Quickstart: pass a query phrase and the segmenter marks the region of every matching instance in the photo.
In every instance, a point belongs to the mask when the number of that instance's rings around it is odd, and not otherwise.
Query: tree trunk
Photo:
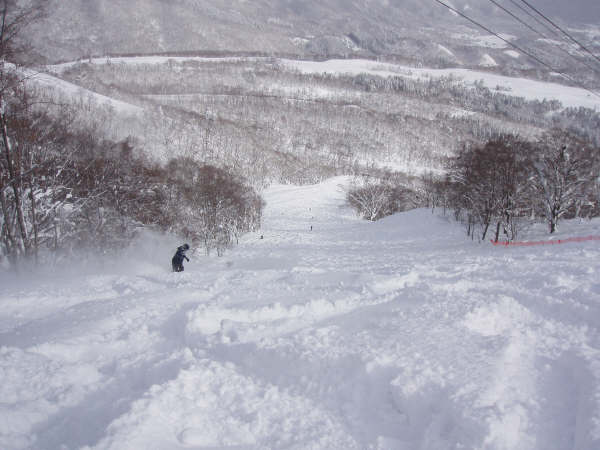
[[[12,230],[10,215],[7,203],[4,192],[4,187],[0,185],[0,204],[4,218],[3,230],[1,231],[2,235],[2,238],[4,241],[9,259],[11,259],[15,256],[14,253],[17,247],[17,244],[14,236]]]
[[[39,225],[37,219],[37,204],[35,196],[34,187],[31,183],[29,197],[30,195],[31,213],[31,217],[33,236],[33,242],[32,251],[34,255],[36,264],[38,262],[39,238]]]
[[[499,240],[499,235],[501,224],[501,223],[499,220],[497,223],[495,235],[495,242],[498,242]]]
[[[4,100],[0,98],[0,131],[4,148],[5,157],[10,180],[10,184],[13,190],[15,207],[20,235],[20,247],[23,252],[28,253],[30,249],[30,243],[24,217],[21,191],[19,187],[19,177],[13,164],[12,149],[8,132],[4,108],[5,108]]]

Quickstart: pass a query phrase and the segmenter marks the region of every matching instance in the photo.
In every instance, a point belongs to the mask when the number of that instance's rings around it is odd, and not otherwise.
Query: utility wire
[[[526,14],[552,33],[558,35],[558,32],[543,21],[541,20],[535,15],[530,11],[520,4],[515,1],[517,0],[509,0],[511,3],[521,10]]]
[[[440,0],[433,0],[472,23],[478,27],[495,36],[517,50],[528,56],[550,70],[560,75],[564,78],[579,86],[583,89],[600,98],[600,95],[594,91],[587,88],[569,75],[559,71],[548,64],[530,52],[521,48],[503,37],[489,28],[469,17],[455,8],[447,4]]]
[[[509,10],[494,0],[488,0],[496,6],[501,9],[512,17],[520,23],[532,31],[544,37],[545,39],[545,36],[540,32],[521,19]]]
[[[521,2],[525,4],[552,25],[559,30],[566,36],[570,39],[577,44],[599,62],[600,62],[600,58],[592,52],[586,47],[582,44],[576,39],[564,30],[554,22],[533,6],[526,0],[521,0]]]
[[[520,23],[532,31],[541,36],[545,39],[549,38],[544,34],[538,30],[534,28],[517,16],[512,12],[500,4],[495,0],[488,0],[492,3],[505,12]],[[596,73],[598,69],[588,64],[584,61],[582,61],[576,58],[567,50],[560,46],[557,48],[572,58],[576,61],[584,65]]]

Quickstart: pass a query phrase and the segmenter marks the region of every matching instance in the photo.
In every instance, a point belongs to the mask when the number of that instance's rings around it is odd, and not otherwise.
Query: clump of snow
[[[107,435],[95,448],[159,448],[174,448],[180,446],[191,446],[205,448],[221,448],[225,447],[248,448],[264,447],[266,443],[273,448],[357,448],[355,441],[346,433],[342,425],[336,417],[309,399],[243,374],[232,364],[200,359],[197,363],[181,371],[176,378],[164,384],[151,387],[146,397],[133,403],[129,412],[112,423],[107,430]]]
[[[498,302],[484,305],[468,313],[465,318],[464,325],[470,330],[481,334],[484,336],[493,336],[500,335],[508,331],[514,327],[520,322],[525,322],[529,320],[531,316],[530,312],[515,300],[509,297],[502,296]]]

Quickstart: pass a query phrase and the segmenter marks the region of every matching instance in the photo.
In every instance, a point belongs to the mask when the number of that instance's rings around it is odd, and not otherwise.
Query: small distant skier
[[[179,247],[178,247],[176,252],[172,259],[172,268],[173,272],[184,272],[183,260],[186,259],[189,263],[189,258],[184,254],[190,248],[187,243]]]

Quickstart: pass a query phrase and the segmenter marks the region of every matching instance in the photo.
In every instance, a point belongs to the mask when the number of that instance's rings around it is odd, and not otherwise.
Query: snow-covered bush
[[[346,193],[346,199],[349,205],[355,209],[360,216],[367,220],[374,221],[393,214],[397,212],[415,208],[422,205],[421,200],[416,192],[407,186],[406,183],[396,177],[391,177],[389,174],[383,178],[373,179],[369,177],[365,177],[348,189]]]

